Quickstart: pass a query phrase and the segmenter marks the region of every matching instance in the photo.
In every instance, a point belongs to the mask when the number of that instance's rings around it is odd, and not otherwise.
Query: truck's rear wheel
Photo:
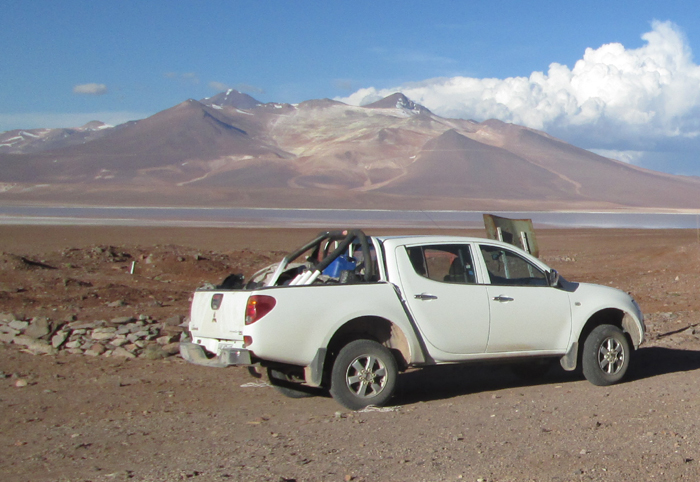
[[[267,371],[269,382],[278,392],[289,398],[305,398],[314,396],[313,389],[304,386],[297,382],[292,381],[289,376],[282,372],[268,367]]]
[[[387,403],[395,390],[398,371],[396,360],[389,350],[379,343],[369,340],[356,340],[344,346],[339,352],[332,367],[330,392],[333,398],[348,409],[359,410],[370,405],[381,406]]]

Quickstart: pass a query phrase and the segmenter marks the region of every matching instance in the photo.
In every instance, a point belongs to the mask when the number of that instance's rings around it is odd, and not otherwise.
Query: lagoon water
[[[260,227],[309,227],[313,228],[358,227],[432,228],[453,229],[483,227],[482,211],[372,210],[307,209],[242,208],[92,207],[0,206],[0,224],[161,226]],[[531,218],[536,227],[577,227],[661,229],[700,229],[700,213],[628,213],[584,212],[539,212],[493,211],[489,214],[518,219]]]

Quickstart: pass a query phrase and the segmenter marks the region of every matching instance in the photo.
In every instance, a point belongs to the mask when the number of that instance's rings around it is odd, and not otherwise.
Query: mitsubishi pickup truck
[[[181,355],[190,362],[211,367],[246,366],[266,373],[271,384],[286,396],[301,398],[323,389],[349,410],[388,404],[395,389],[398,375],[406,369],[457,363],[512,363],[522,375],[541,376],[555,360],[568,372],[580,368],[591,384],[603,386],[620,382],[629,368],[633,351],[643,342],[645,329],[641,309],[628,293],[610,287],[568,281],[538,259],[512,245],[489,239],[449,236],[366,236],[362,230],[325,231],[275,264],[255,273],[248,282],[233,274],[220,285],[197,289],[192,300],[189,328],[190,339],[181,343]]]

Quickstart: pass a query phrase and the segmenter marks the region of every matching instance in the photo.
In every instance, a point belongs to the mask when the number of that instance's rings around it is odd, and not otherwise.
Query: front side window
[[[419,275],[435,281],[450,283],[472,284],[476,282],[470,249],[468,245],[430,245],[426,246],[406,247],[408,254],[414,269]]]
[[[543,271],[515,253],[511,251],[498,247],[485,245],[481,245],[480,247],[490,278],[491,284],[498,285],[525,286],[548,286],[546,275]]]

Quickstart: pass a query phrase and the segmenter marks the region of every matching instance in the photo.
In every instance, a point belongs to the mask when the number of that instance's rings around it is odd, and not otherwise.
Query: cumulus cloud
[[[503,79],[458,77],[438,78],[382,89],[369,87],[358,90],[346,97],[336,99],[354,105],[365,105],[398,91],[442,116],[482,120],[494,118],[546,131],[583,147],[611,152],[631,163],[640,159],[640,152],[652,150],[661,142],[670,139],[694,139],[700,137],[700,67],[693,62],[691,50],[681,29],[675,23],[654,21],[649,32],[642,35],[644,45],[636,49],[628,49],[618,43],[606,44],[597,48],[588,48],[572,68],[556,63],[551,64],[547,72],[534,72],[528,77],[514,77]]]
[[[73,86],[73,93],[77,94],[86,95],[93,95],[97,96],[106,94],[108,91],[106,84],[90,83],[86,84],[81,84]]]

